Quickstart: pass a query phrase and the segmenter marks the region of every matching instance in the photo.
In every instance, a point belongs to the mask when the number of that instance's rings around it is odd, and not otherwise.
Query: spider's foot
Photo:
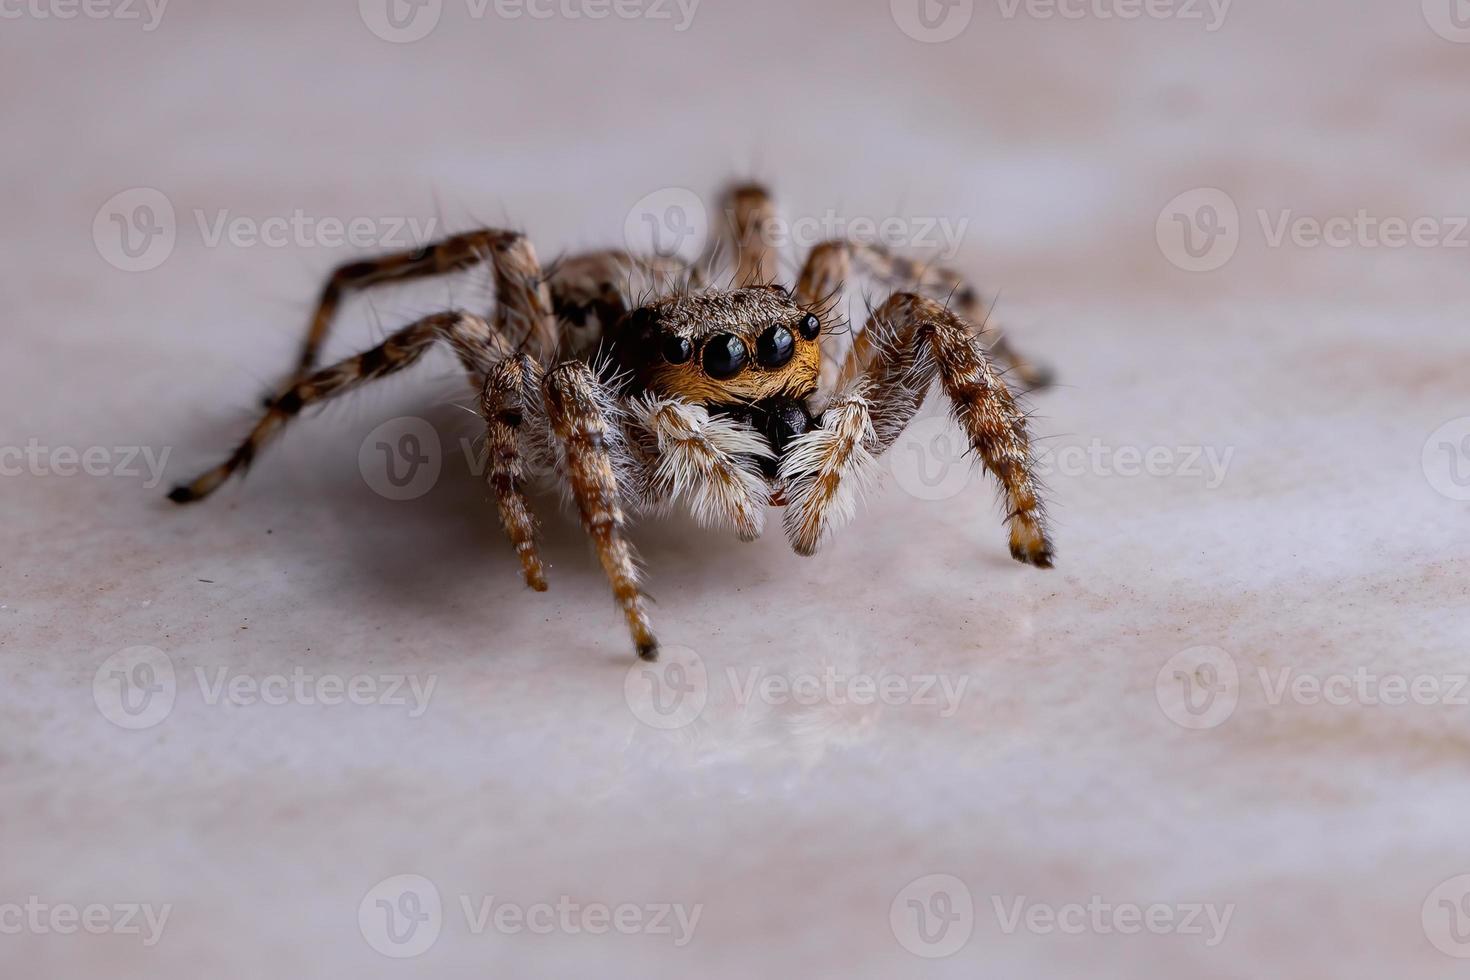
[[[1017,561],[1044,569],[1053,568],[1054,554],[1053,546],[1043,530],[1033,522],[1018,519],[1012,522],[1010,545],[1011,556]]]
[[[171,501],[177,504],[186,504],[201,499],[204,495],[197,492],[191,487],[187,485],[181,485],[175,487],[168,493],[167,498]]]
[[[637,643],[637,654],[640,659],[647,662],[654,662],[658,660],[659,652],[658,643],[654,640]]]

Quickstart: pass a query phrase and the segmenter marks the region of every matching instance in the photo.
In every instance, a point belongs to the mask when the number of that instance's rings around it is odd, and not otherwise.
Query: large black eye
[[[808,340],[813,340],[818,336],[820,329],[820,322],[816,315],[808,313],[801,322],[798,328],[802,337]]]
[[[721,334],[707,340],[703,347],[703,366],[706,374],[715,379],[727,379],[739,374],[745,367],[748,355],[743,340],[731,334]]]
[[[765,330],[757,340],[757,362],[766,368],[780,368],[790,361],[794,353],[794,339],[790,331],[785,326],[775,325]]]
[[[669,336],[664,339],[662,346],[662,353],[666,361],[672,364],[681,364],[687,362],[692,357],[692,346],[689,339],[679,336]]]

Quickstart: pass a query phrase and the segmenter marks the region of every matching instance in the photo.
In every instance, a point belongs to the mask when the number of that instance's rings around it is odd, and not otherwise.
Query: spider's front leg
[[[637,431],[646,436],[644,465],[648,474],[645,495],[651,504],[684,502],[700,526],[732,528],[743,542],[757,539],[763,529],[770,488],[761,473],[760,461],[774,458],[769,444],[757,431],[736,419],[710,414],[706,408],[677,399],[647,395],[633,400],[628,411]]]
[[[625,442],[614,395],[600,383],[587,364],[573,360],[547,372],[543,384],[543,399],[551,432],[556,440],[560,470],[568,481],[584,528],[593,540],[598,556],[628,623],[640,659],[657,660],[658,646],[647,616],[635,556],[624,535],[625,519],[624,506],[634,458]]]
[[[930,385],[936,380],[952,404],[950,412],[987,468],[1000,481],[1006,498],[1011,557],[1044,569],[1052,566],[1054,552],[1035,475],[1025,417],[967,324],[937,302],[911,293],[896,293],[872,315],[864,332],[869,341],[855,348],[841,374],[856,379],[831,402],[820,429],[802,436],[792,445],[782,463],[781,478],[788,498],[787,531],[797,552],[810,555],[822,538],[850,515],[854,496],[845,484],[862,481],[876,456],[889,449],[917,412]]]
[[[528,435],[527,416],[541,416],[539,391],[543,376],[542,368],[528,355],[522,353],[509,356],[497,363],[488,373],[481,397],[481,412],[487,424],[487,480],[494,492],[501,523],[522,564],[525,583],[537,592],[547,591],[545,571],[536,546],[538,523],[525,493],[527,478],[527,456],[537,456],[534,448],[527,452]]]

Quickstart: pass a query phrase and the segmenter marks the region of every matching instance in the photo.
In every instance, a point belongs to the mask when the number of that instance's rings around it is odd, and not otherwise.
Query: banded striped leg
[[[810,254],[797,282],[796,299],[804,305],[819,304],[840,296],[852,280],[853,271],[872,279],[889,289],[912,291],[947,304],[953,301],[964,320],[966,330],[986,343],[991,356],[1007,366],[1026,387],[1034,389],[1049,385],[1055,379],[1051,370],[1033,363],[1017,351],[1001,328],[991,323],[984,299],[962,274],[946,267],[925,265],[904,257],[894,256],[881,246],[849,241],[829,241],[817,246]],[[838,377],[838,366],[843,364],[852,345],[861,343],[861,336],[834,331],[823,336],[824,364],[822,378],[824,390],[833,391],[851,378]]]
[[[790,478],[796,482],[787,495],[804,494],[799,520],[788,514],[788,530],[797,549],[819,540],[849,514],[852,506],[837,488],[854,471],[860,486],[866,462],[859,449],[874,457],[889,449],[920,408],[927,389],[936,378],[951,403],[952,414],[989,471],[1000,481],[1007,503],[1010,552],[1016,560],[1044,568],[1051,568],[1054,554],[1034,473],[1025,417],[964,321],[934,300],[902,292],[888,299],[871,317],[863,334],[870,339],[864,351],[853,351],[843,372],[856,377],[827,411],[840,411],[836,418],[823,417],[823,429],[798,438],[787,458],[803,452],[812,457],[803,464],[791,463]],[[820,474],[813,487],[810,473]]]
[[[226,461],[171,491],[168,498],[177,503],[188,503],[208,496],[236,472],[248,468],[263,447],[302,409],[397,372],[416,362],[437,342],[445,342],[453,348],[477,389],[491,364],[510,350],[485,320],[466,312],[446,312],[428,316],[392,334],[380,345],[314,373],[292,385],[272,402],[251,432]]]
[[[768,443],[758,432],[737,420],[710,415],[706,409],[680,400],[650,396],[635,400],[629,408],[634,424],[650,437],[648,500],[683,500],[697,523],[705,527],[729,527],[744,541],[755,541],[763,530],[769,490],[757,460],[774,456]]]
[[[646,613],[635,556],[623,533],[625,520],[622,504],[624,489],[631,481],[629,470],[632,458],[620,427],[613,395],[601,386],[585,362],[569,362],[547,373],[544,383],[544,400],[550,426],[558,444],[560,469],[569,482],[584,528],[593,540],[598,556],[629,626],[639,658],[656,661],[659,650]]]
[[[784,526],[794,551],[803,556],[813,555],[824,539],[854,515],[860,496],[874,484],[876,460],[871,448],[875,437],[868,403],[864,395],[865,385],[856,384],[832,400],[822,415],[822,426],[798,437],[788,447],[778,473],[778,480],[787,503]]]
[[[500,521],[521,562],[526,585],[538,593],[547,589],[544,567],[536,547],[538,524],[525,493],[526,473],[526,417],[541,415],[538,399],[542,375],[541,367],[526,354],[518,354],[501,360],[489,373],[481,398],[481,410],[487,424],[488,481],[495,493]]]
[[[345,264],[335,269],[324,285],[301,347],[294,380],[299,380],[315,368],[335,314],[345,295],[379,285],[398,283],[461,271],[482,263],[492,264],[497,296],[494,323],[515,340],[515,346],[528,341],[539,355],[549,356],[555,352],[557,340],[556,323],[534,248],[527,238],[517,232],[485,229],[450,237],[415,250]]]
[[[736,266],[733,285],[737,287],[772,284],[780,280],[780,253],[772,242],[774,229],[773,223],[778,216],[778,211],[768,191],[760,185],[749,184],[733,187],[727,195],[726,204],[727,214],[736,252]]]

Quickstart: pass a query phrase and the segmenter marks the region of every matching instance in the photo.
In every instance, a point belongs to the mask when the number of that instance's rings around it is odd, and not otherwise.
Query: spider
[[[990,356],[1000,359],[1029,388],[1047,384],[1047,373],[1019,356],[985,318],[978,292],[951,270],[923,266],[874,245],[834,239],[814,247],[792,288],[779,283],[779,255],[766,232],[777,211],[766,190],[749,184],[727,194],[735,269],[727,289],[709,287],[698,267],[675,258],[606,251],[572,256],[543,271],[531,242],[520,233],[487,228],[446,238],[421,249],[338,266],[322,289],[292,381],[267,399],[264,414],[228,459],[168,494],[177,504],[203,499],[243,468],[302,410],[409,367],[437,343],[448,344],[468,374],[487,428],[488,476],[503,526],[531,590],[548,589],[527,488],[533,475],[555,478],[574,503],[627,622],[639,658],[656,660],[658,645],[647,614],[637,560],[625,533],[630,513],[684,505],[701,526],[731,529],[745,542],[761,535],[768,505],[785,508],[784,529],[796,553],[809,555],[853,514],[857,498],[873,481],[877,458],[894,444],[936,381],[973,450],[1002,487],[1012,558],[1040,568],[1052,567],[1053,551],[1035,476],[1025,417]],[[492,269],[497,302],[487,318],[465,311],[438,312],[407,325],[367,351],[321,369],[317,361],[338,305],[349,292],[482,266]],[[838,316],[855,273],[891,291],[860,330],[844,329]]]

